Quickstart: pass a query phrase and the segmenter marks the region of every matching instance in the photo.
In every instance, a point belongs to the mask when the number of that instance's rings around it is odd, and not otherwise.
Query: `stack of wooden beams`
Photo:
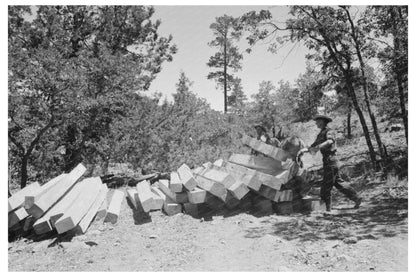
[[[8,199],[9,205],[9,211],[8,220],[9,231],[16,232],[29,232],[34,231],[35,234],[40,235],[55,231],[60,234],[70,231],[74,231],[78,233],[85,233],[93,219],[100,210],[103,204],[106,203],[107,185],[102,183],[100,177],[85,178],[80,181],[81,176],[85,173],[86,169],[82,164],[80,164],[67,174],[62,174],[42,185],[36,182],[27,186],[13,195]]]
[[[220,159],[212,163],[207,162],[191,170],[188,165],[183,164],[175,171],[171,172],[167,179],[160,179],[152,184],[145,180],[137,183],[134,188],[126,188],[126,196],[133,209],[146,213],[160,209],[168,215],[184,212],[193,216],[199,216],[203,213],[225,209],[233,211],[244,209],[251,209],[255,211],[268,211],[280,214],[287,214],[295,211],[316,209],[320,208],[320,200],[315,198],[305,198],[292,184],[294,180],[302,179],[302,175],[297,164],[290,159],[290,154],[281,149],[266,144],[248,136],[244,136],[242,142],[263,155],[232,154],[227,160]],[[81,163],[69,173],[60,175],[42,185],[36,182],[27,186],[9,198],[9,231],[33,231],[39,235],[55,231],[60,234],[73,230],[77,233],[85,233],[92,221],[104,218],[103,222],[116,223],[120,214],[121,206],[125,193],[121,190],[114,190],[107,204],[107,196],[108,190],[99,177],[86,178],[79,180],[87,169]]]
[[[132,191],[129,198],[134,208],[140,207],[145,212],[162,209],[168,215],[183,212],[193,215],[202,215],[199,211],[208,209],[213,211],[224,208],[230,209],[251,207],[255,211],[273,210],[279,214],[285,214],[299,210],[303,207],[302,196],[288,184],[292,181],[295,176],[299,177],[299,169],[296,163],[288,159],[289,155],[283,150],[263,143],[253,138],[245,136],[243,142],[257,151],[265,154],[257,156],[242,154],[232,154],[227,161],[220,159],[212,163],[207,162],[191,170],[188,165],[182,164],[177,170],[170,173],[170,179],[162,179],[151,185],[146,181],[139,183],[136,190]],[[316,199],[308,199],[307,205],[314,206],[311,201],[320,201]],[[159,198],[162,198],[161,204],[156,204]]]

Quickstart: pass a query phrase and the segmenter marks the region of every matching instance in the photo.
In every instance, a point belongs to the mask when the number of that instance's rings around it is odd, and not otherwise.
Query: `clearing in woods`
[[[150,213],[150,217],[133,209],[129,202],[124,197],[118,224],[104,223],[100,220],[93,223],[84,236],[63,236],[34,241],[24,238],[9,243],[8,252],[8,271],[408,271],[408,219],[407,184],[384,179],[374,174],[361,173],[356,178],[352,178],[355,187],[365,199],[359,210],[349,209],[354,205],[334,190],[334,214],[328,215],[318,211],[308,214],[296,213],[286,217],[274,214],[253,214],[249,212],[215,211],[202,217],[196,218],[183,214],[168,216],[158,211]],[[345,147],[341,149],[341,158],[351,154],[351,150]]]

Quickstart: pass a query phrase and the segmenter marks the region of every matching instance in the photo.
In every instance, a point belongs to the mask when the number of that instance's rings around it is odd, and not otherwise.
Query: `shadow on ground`
[[[271,228],[258,227],[247,230],[246,237],[254,238],[263,236],[267,234],[274,235],[287,240],[313,241],[325,239],[326,240],[341,240],[353,237],[357,240],[368,239],[378,239],[382,237],[392,237],[401,234],[408,234],[408,203],[407,199],[387,199],[370,200],[358,210],[347,208],[334,208],[333,214],[318,213],[306,214],[298,214],[285,218],[274,220],[274,222],[270,222]]]

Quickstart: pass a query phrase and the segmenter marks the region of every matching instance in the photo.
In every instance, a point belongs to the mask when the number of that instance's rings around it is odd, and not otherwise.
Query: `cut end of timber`
[[[173,203],[167,203],[165,202],[163,206],[163,209],[166,214],[170,216],[175,214],[182,213],[182,206],[181,204]]]
[[[25,198],[24,207],[27,211],[28,210],[34,205],[35,198],[32,196],[27,196]]]
[[[56,231],[57,229],[58,234],[61,234],[72,229],[76,227],[76,225],[73,221],[71,217],[67,217],[57,221],[55,225]]]
[[[52,227],[56,229],[55,224],[63,215],[63,213],[59,213],[59,214],[52,215],[49,220]]]
[[[109,222],[113,224],[117,223],[118,217],[118,215],[110,213],[107,213],[106,218],[105,216],[104,222]]]
[[[28,213],[34,217],[35,218],[39,218],[46,212],[43,209],[36,204],[34,204],[28,211]]]
[[[86,167],[81,163],[77,165],[74,169],[75,170],[82,172],[86,171]]]
[[[53,229],[49,221],[47,220],[43,220],[39,222],[35,222],[34,226],[33,224],[33,229],[34,229],[36,234],[39,235],[46,233],[53,230]]]

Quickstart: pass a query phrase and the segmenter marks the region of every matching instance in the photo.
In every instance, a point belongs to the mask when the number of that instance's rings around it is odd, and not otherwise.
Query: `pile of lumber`
[[[125,191],[118,189],[113,190],[112,197],[107,201],[108,188],[99,177],[81,178],[86,169],[81,163],[67,174],[62,174],[42,185],[36,182],[27,186],[9,198],[9,231],[34,231],[35,234],[40,235],[55,231],[60,234],[70,231],[84,234],[93,220],[104,218],[104,222],[116,223],[120,214],[121,204],[125,196],[133,209],[146,213],[156,210],[161,210],[170,215],[184,212],[193,216],[200,216],[204,213],[221,209],[234,210],[241,209],[264,212],[275,212],[279,214],[286,214],[296,211],[320,209],[320,199],[305,197],[305,193],[308,189],[305,173],[290,157],[290,153],[262,142],[250,137],[244,136],[242,142],[263,155],[232,154],[226,161],[220,159],[212,163],[208,162],[191,170],[185,163],[162,179],[154,180],[152,184],[147,180],[140,181],[133,187],[127,187]]]
[[[147,181],[139,182],[135,188],[127,190],[128,198],[134,209],[139,209],[147,213],[153,210],[163,210],[166,214],[170,215],[182,212],[200,217],[209,210],[215,211],[223,208],[229,210],[247,208],[254,211],[273,212],[280,214],[287,214],[293,212],[313,210],[321,207],[320,199],[305,197],[305,193],[309,189],[306,178],[306,171],[302,170],[291,158],[291,154],[279,148],[273,147],[253,138],[244,136],[242,142],[263,155],[232,154],[227,161],[220,159],[212,163],[208,162],[198,167],[192,169],[184,163],[175,171],[170,172],[168,178],[159,180],[151,184]]]
[[[108,189],[106,185],[102,183],[99,177],[84,178],[80,180],[81,176],[85,173],[86,169],[81,163],[70,172],[66,174],[62,174],[42,185],[36,182],[27,186],[13,195],[8,200],[8,221],[9,231],[20,232],[29,232],[34,231],[35,234],[40,235],[55,231],[59,234],[72,230],[78,233],[85,233],[93,219],[105,201]]]

